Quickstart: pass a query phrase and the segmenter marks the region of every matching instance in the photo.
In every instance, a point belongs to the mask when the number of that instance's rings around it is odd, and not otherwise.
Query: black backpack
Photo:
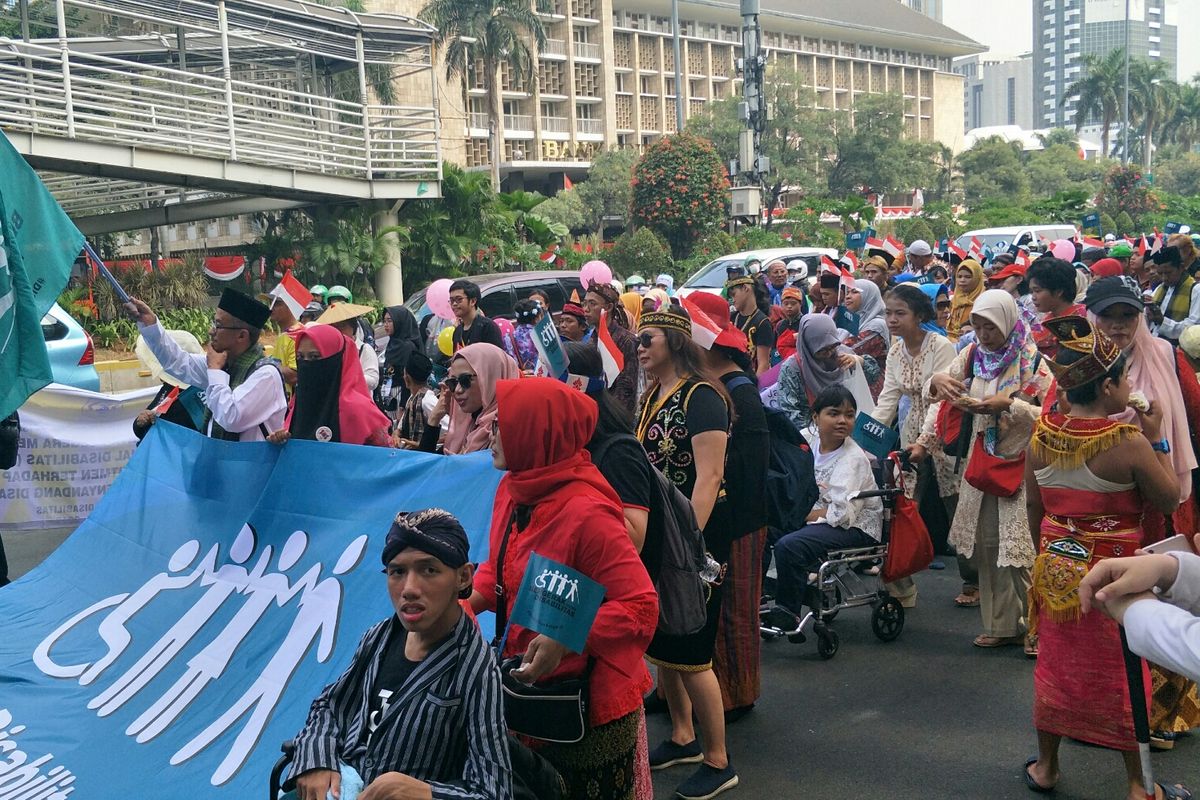
[[[661,561],[655,585],[659,596],[659,620],[657,630],[665,635],[678,636],[689,635],[701,629],[707,621],[706,606],[708,591],[701,574],[707,562],[704,539],[696,521],[691,503],[661,471],[651,465],[652,478],[647,530],[647,539],[653,530],[661,543]],[[608,448],[616,441],[629,440],[641,447],[641,442],[631,434],[617,434],[600,443],[591,453],[592,462],[600,465]]]

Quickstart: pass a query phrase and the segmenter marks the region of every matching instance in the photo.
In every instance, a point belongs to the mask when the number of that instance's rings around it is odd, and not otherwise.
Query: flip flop
[[[1055,786],[1046,787],[1038,784],[1029,771],[1029,767],[1035,764],[1038,760],[1038,756],[1036,755],[1029,758],[1025,763],[1023,769],[1023,775],[1027,788],[1034,792],[1041,794],[1049,794],[1055,791]]]
[[[971,608],[980,606],[980,598],[977,590],[973,593],[969,594],[965,591],[955,598],[954,602],[957,607],[964,608]]]
[[[986,649],[1017,645],[1023,645],[1024,641],[1024,636],[1006,637],[993,637],[981,634],[973,640],[973,645],[977,647]]]

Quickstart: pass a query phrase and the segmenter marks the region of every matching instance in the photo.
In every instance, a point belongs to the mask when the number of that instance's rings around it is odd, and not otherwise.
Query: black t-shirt
[[[634,438],[615,438],[602,454],[602,461],[596,464],[597,468],[609,483],[621,500],[622,505],[647,510],[652,516],[652,491],[653,469],[640,443]],[[653,582],[656,578],[661,560],[661,527],[650,524],[648,519],[646,535],[640,555],[643,563]]]
[[[758,366],[757,347],[766,347],[770,350],[774,348],[776,341],[776,333],[770,323],[769,319],[761,310],[757,310],[753,315],[747,317],[735,312],[732,322],[746,334],[751,344],[750,352],[752,367],[757,371]]]
[[[421,662],[409,660],[405,654],[407,632],[397,620],[388,639],[370,695],[368,723],[364,731],[364,736],[369,736],[375,730],[390,704],[391,698],[401,692],[404,685]]]
[[[732,388],[730,392],[736,416],[727,450],[725,477],[726,494],[733,526],[732,534],[735,538],[755,531],[767,524],[765,485],[769,460],[769,430],[764,409],[756,385],[752,383]],[[720,377],[725,384],[738,376],[751,377],[740,371],[732,371]]]
[[[484,342],[503,348],[503,341],[501,333],[497,324],[479,312],[470,327],[465,330],[460,324],[454,328],[453,339],[454,350],[469,345]]]

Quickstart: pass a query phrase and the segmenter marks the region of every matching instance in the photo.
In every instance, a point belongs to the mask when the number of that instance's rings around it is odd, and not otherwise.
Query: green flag
[[[40,323],[67,283],[72,265],[82,248],[84,237],[59,206],[37,176],[4,135],[0,133],[0,244],[0,419],[6,417],[22,405],[29,396],[53,380]]]

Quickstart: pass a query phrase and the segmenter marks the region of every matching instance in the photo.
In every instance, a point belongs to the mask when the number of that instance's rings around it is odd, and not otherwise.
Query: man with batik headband
[[[1117,345],[1082,316],[1064,316],[1043,322],[1057,340],[1057,354],[1047,362],[1058,382],[1060,408],[1038,419],[1026,464],[1026,485],[1030,529],[1039,532],[1039,553],[1033,567],[1029,609],[1029,631],[1038,636],[1038,655],[1034,675],[1034,725],[1038,732],[1039,754],[1025,763],[1024,781],[1033,791],[1048,792],[1059,779],[1058,747],[1064,737],[1123,752],[1129,796],[1140,795],[1140,768],[1117,624],[1103,614],[1082,614],[1078,586],[1090,568],[1102,559],[1132,555],[1142,542],[1142,513],[1147,505],[1169,514],[1179,503],[1179,486],[1162,432],[1162,410],[1131,394],[1126,358]],[[1130,406],[1137,409],[1140,426],[1110,420]],[[1188,796],[1165,791],[1163,797]]]
[[[211,327],[205,355],[187,354],[166,332],[149,306],[135,298],[123,308],[136,321],[144,340],[167,374],[203,391],[206,410],[203,430],[214,438],[245,441],[262,441],[272,432],[283,428],[287,405],[283,380],[277,361],[265,357],[259,336],[270,315],[269,307],[246,295],[228,288],[222,294]]]
[[[765,293],[765,288],[756,278],[746,274],[727,281],[725,285],[729,301],[734,309],[731,319],[734,325],[745,334],[749,342],[751,362],[751,371],[756,374],[761,374],[771,367],[771,353],[775,344],[775,334],[768,317],[761,309],[759,293]]]

